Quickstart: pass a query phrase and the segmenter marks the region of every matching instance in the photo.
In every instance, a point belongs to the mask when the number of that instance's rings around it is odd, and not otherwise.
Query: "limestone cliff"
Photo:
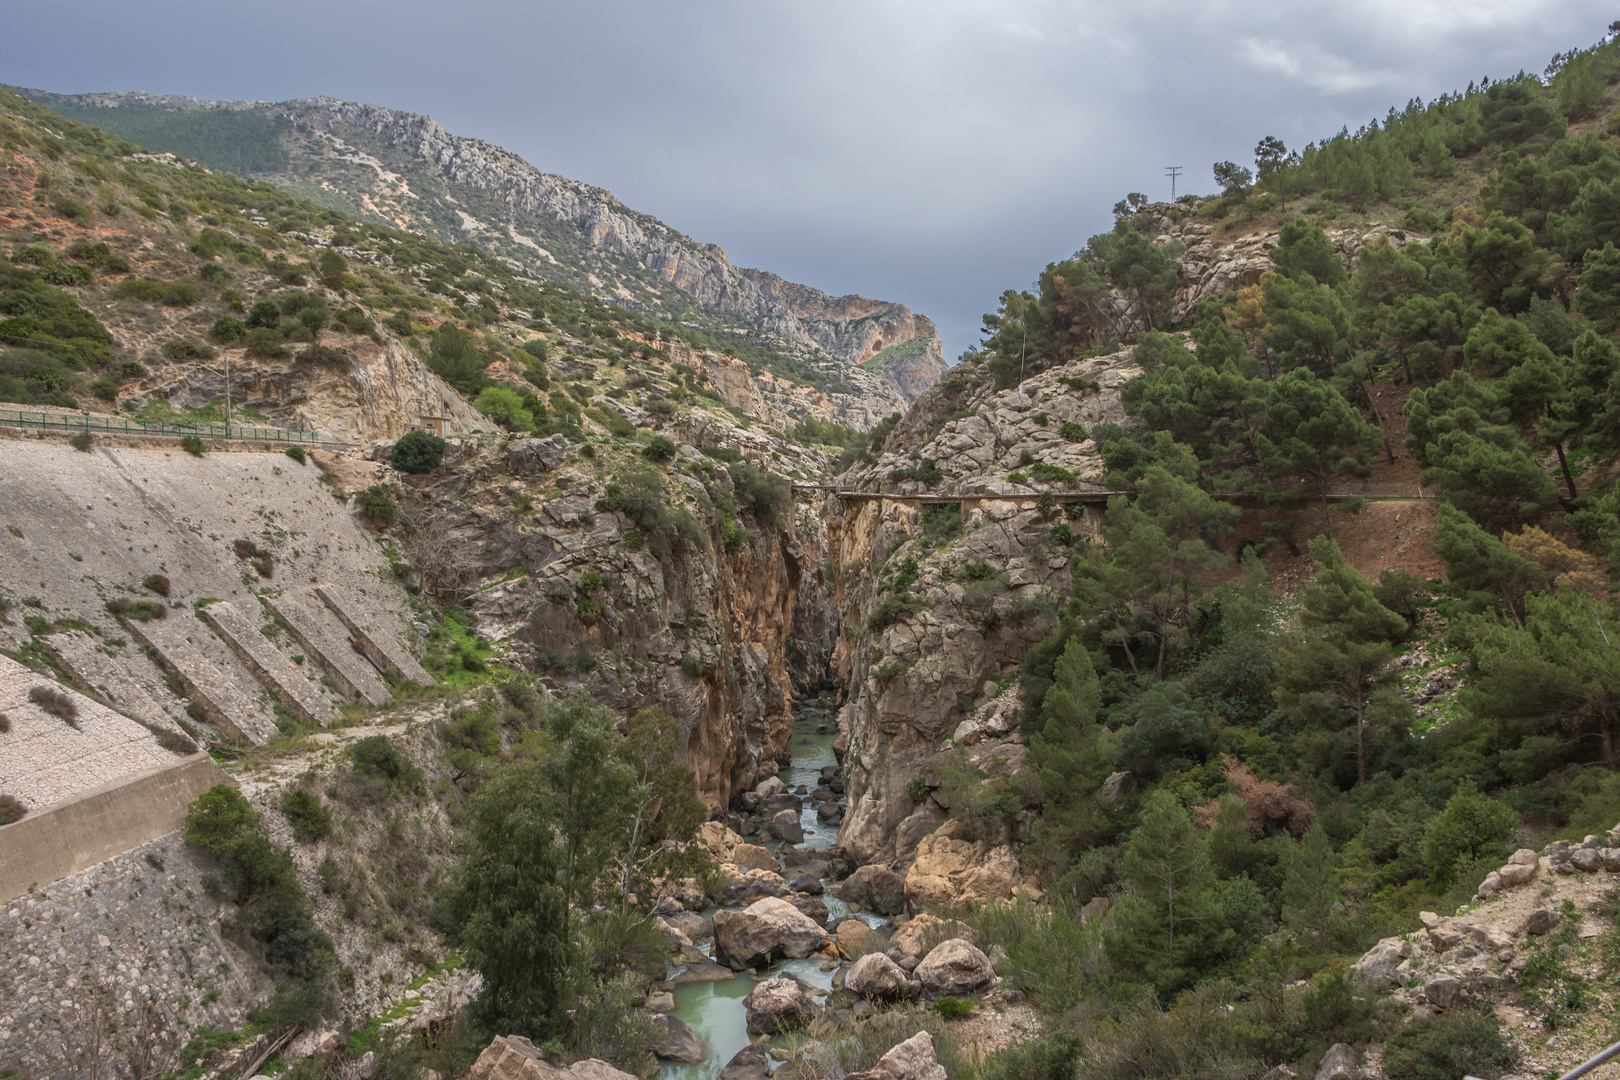
[[[932,459],[942,476],[926,490],[929,495],[962,494],[962,503],[936,506],[888,500],[849,501],[834,553],[845,579],[844,632],[836,661],[848,675],[848,703],[841,715],[850,801],[840,840],[857,862],[907,861],[944,816],[926,799],[915,803],[910,782],[923,776],[929,760],[947,747],[945,741],[998,693],[995,683],[1015,671],[1028,648],[1056,629],[1058,609],[1070,591],[1068,535],[1096,530],[1097,512],[1074,503],[1071,511],[1038,505],[1041,492],[1098,490],[1104,476],[1095,442],[1063,438],[1063,423],[1125,422],[1117,388],[1137,373],[1127,352],[1057,367],[1029,379],[1022,394],[976,381],[972,371],[957,372],[924,395],[893,432],[878,460],[850,471],[843,480],[856,489],[905,495],[925,490],[917,481],[891,481],[890,472]],[[1032,462],[1072,473],[1074,482],[1035,479]]]
[[[521,157],[486,141],[453,135],[428,116],[361,103],[318,97],[275,103],[248,101],[213,102],[175,95],[129,94],[61,95],[29,90],[26,94],[73,117],[120,133],[121,121],[141,113],[212,110],[267,118],[251,175],[363,219],[380,220],[448,242],[477,244],[532,272],[671,319],[698,319],[802,348],[797,359],[835,379],[897,345],[921,342],[875,373],[892,405],[877,415],[906,406],[945,369],[940,338],[931,320],[903,305],[854,295],[835,297],[762,270],[736,267],[718,245],[700,243],[650,216],[628,208],[603,189],[539,170]]]

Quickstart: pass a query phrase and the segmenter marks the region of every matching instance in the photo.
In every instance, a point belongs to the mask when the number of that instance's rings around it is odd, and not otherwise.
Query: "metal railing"
[[[179,437],[190,436],[270,443],[317,444],[324,441],[317,431],[231,424],[143,421],[85,413],[59,413],[0,408],[0,424],[40,430],[154,437]]]

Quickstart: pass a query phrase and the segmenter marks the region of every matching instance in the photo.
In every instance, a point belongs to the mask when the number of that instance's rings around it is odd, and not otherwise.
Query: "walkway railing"
[[[44,412],[0,408],[0,424],[38,430],[115,435],[176,437],[191,436],[268,443],[317,444],[324,442],[318,431],[210,423],[181,423],[166,421],[143,421],[85,413],[80,414]]]
[[[1325,498],[1330,501],[1370,499],[1428,500],[1434,498],[1418,484],[1371,484],[1350,483],[1329,485],[1325,492],[1315,487],[1277,488],[1244,492],[1217,491],[1209,493],[1212,498],[1229,501],[1297,499],[1307,501]],[[848,488],[832,485],[794,484],[791,489],[796,493],[818,493],[845,500],[886,500],[900,502],[935,503],[969,501],[1031,501],[1039,499],[1046,491],[1021,492],[1017,493],[906,491],[881,486],[877,488]],[[1132,494],[1126,491],[1104,490],[1075,491],[1054,488],[1049,492],[1060,502],[1083,502],[1106,503],[1112,496]]]

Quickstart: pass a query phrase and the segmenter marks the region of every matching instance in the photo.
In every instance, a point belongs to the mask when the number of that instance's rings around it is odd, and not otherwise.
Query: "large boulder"
[[[813,1014],[814,1006],[804,985],[793,977],[784,975],[758,983],[742,1003],[746,1011],[747,1030],[753,1033],[771,1035],[796,1030],[807,1024]]]
[[[863,921],[853,918],[846,918],[835,926],[838,947],[848,958],[856,958],[868,952],[881,949],[886,944],[882,936]]]
[[[721,822],[708,820],[699,826],[697,834],[697,842],[709,849],[716,862],[723,863],[734,862],[734,852],[737,846],[742,843],[741,836]]]
[[[848,902],[859,904],[881,914],[894,915],[903,913],[906,906],[906,880],[885,865],[873,864],[858,869],[838,887],[838,895]]]
[[[801,894],[792,894],[784,898],[802,913],[819,924],[825,926],[828,922],[830,913],[827,904],[817,897]]]
[[[564,1068],[548,1062],[528,1039],[515,1036],[497,1036],[479,1057],[466,1075],[466,1080],[637,1080],[631,1074],[625,1073],[598,1059],[587,1059]]]
[[[506,449],[509,469],[515,475],[531,475],[540,472],[553,470],[563,463],[569,451],[569,441],[559,433],[543,439],[520,439],[509,443]]]
[[[805,839],[799,812],[789,809],[783,809],[772,816],[769,827],[771,834],[783,842],[797,844]]]
[[[947,939],[960,938],[976,945],[978,940],[975,932],[965,924],[956,919],[942,919],[926,913],[916,916],[894,933],[892,943],[906,956],[921,959],[936,945]]]
[[[995,975],[993,965],[987,956],[975,946],[962,938],[953,938],[940,943],[931,950],[918,965],[914,974],[930,994],[955,996],[987,989],[994,981]]]
[[[1557,926],[1562,919],[1559,914],[1547,908],[1539,908],[1532,910],[1524,919],[1524,933],[1530,936],[1541,936],[1547,934]]]
[[[848,1073],[845,1080],[946,1080],[947,1074],[944,1068],[938,1063],[932,1038],[927,1032],[919,1032],[911,1038],[895,1046],[882,1057],[871,1071]]]
[[[699,1064],[707,1058],[707,1051],[690,1027],[673,1016],[665,1015],[657,1018],[665,1028],[657,1044],[649,1049],[660,1059],[681,1064]]]
[[[721,1071],[717,1080],[770,1080],[772,1073],[768,1047],[763,1044],[751,1044],[739,1051]]]
[[[764,869],[754,869],[745,873],[734,870],[728,871],[722,891],[723,902],[727,904],[746,904],[765,897],[784,897],[793,892],[781,875]]]
[[[770,897],[759,900],[740,912],[719,911],[714,916],[715,952],[717,957],[737,970],[762,967],[782,958],[803,958],[831,946],[831,937],[825,929],[785,900]]]
[[[745,872],[756,869],[761,869],[776,874],[782,874],[782,865],[766,847],[748,843],[739,843],[734,847],[730,861],[735,864],[739,871]]]
[[[1390,937],[1382,940],[1359,959],[1350,970],[1351,981],[1372,990],[1381,990],[1399,986],[1403,980],[1397,970],[1402,962],[1413,955],[1414,949],[1411,943],[1398,937]]]
[[[900,966],[880,952],[871,952],[859,958],[845,976],[845,988],[855,995],[871,1000],[890,1000],[902,996],[909,987],[909,976]]]
[[[712,934],[712,926],[707,919],[693,912],[683,910],[676,913],[661,915],[661,919],[670,929],[680,932],[689,942],[698,943],[708,939]]]
[[[777,776],[771,776],[756,786],[753,792],[762,799],[766,799],[790,793],[787,785]]]
[[[1339,1043],[1333,1045],[1321,1059],[1314,1080],[1352,1080],[1357,1076],[1359,1061],[1356,1051],[1347,1044]]]

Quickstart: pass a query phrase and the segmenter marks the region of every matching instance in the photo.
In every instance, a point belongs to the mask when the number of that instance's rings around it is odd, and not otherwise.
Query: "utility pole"
[[[1171,201],[1174,202],[1175,198],[1176,181],[1179,174],[1184,168],[1180,166],[1168,166],[1166,169],[1166,175],[1171,179],[1172,185]]]

